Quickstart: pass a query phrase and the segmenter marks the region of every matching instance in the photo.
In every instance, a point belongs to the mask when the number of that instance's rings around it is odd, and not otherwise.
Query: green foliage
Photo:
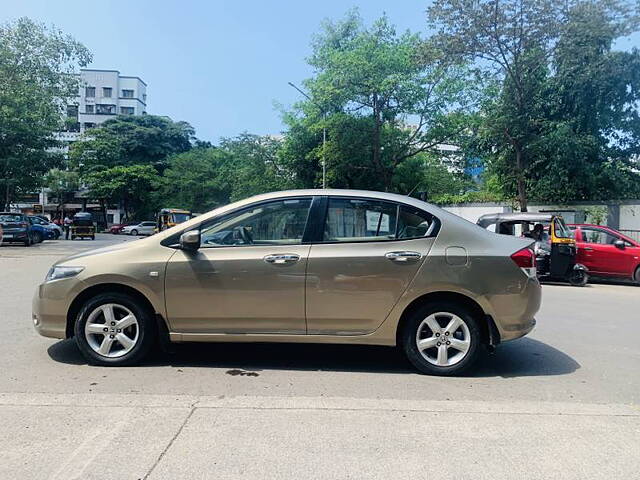
[[[484,104],[476,143],[483,151],[490,171],[501,180],[504,193],[510,197],[517,197],[522,210],[526,210],[529,199],[558,202],[591,198],[635,196],[639,193],[637,165],[633,160],[638,153],[638,133],[640,129],[637,106],[640,83],[639,52],[612,52],[613,40],[636,29],[639,21],[629,2],[615,0],[554,2],[549,0],[436,0],[429,10],[430,20],[438,32],[435,42],[452,55],[477,60],[478,69],[493,73],[499,92]]]
[[[85,66],[91,59],[91,55],[84,46],[57,30],[47,28],[26,18],[22,18],[13,23],[0,25],[0,182],[5,209],[20,193],[30,193],[41,184],[43,175],[60,161],[60,156],[47,149],[58,145],[52,134],[62,126],[61,114],[68,101],[76,95],[79,83],[78,77],[73,74],[77,66]]]
[[[44,178],[44,186],[50,190],[52,196],[57,200],[58,204],[64,203],[69,196],[79,189],[80,185],[80,180],[79,175],[76,171],[64,170],[55,167],[47,173]]]
[[[85,171],[92,171],[122,165],[133,165],[140,164],[155,165],[160,172],[166,165],[166,159],[171,155],[189,150],[194,139],[194,130],[187,122],[175,122],[167,117],[161,116],[145,115],[139,116],[123,115],[106,121],[97,127],[86,132],[82,140],[74,143],[70,150],[70,160],[75,167]]]
[[[160,189],[156,196],[158,204],[163,208],[183,208],[196,212],[206,211],[228,202],[229,196],[229,186],[220,172],[224,161],[224,154],[220,149],[208,147],[210,148],[196,148],[170,157],[162,179]]]
[[[585,208],[586,223],[589,223],[599,225],[603,225],[607,219],[608,213],[608,208],[605,206],[593,206]]]
[[[468,71],[460,65],[445,61],[446,57],[433,44],[426,44],[419,35],[408,33],[398,34],[384,15],[370,27],[364,26],[357,12],[353,11],[340,22],[325,22],[321,33],[315,38],[309,63],[318,73],[304,83],[312,98],[297,105],[298,113],[284,116],[289,127],[284,149],[285,159],[295,172],[297,179],[306,185],[318,185],[322,155],[326,155],[328,184],[337,187],[370,188],[387,191],[392,188],[394,171],[403,162],[419,153],[431,150],[440,143],[453,140],[464,127],[462,119],[472,91]],[[321,128],[327,129],[327,145],[324,153],[321,146]]]
[[[94,198],[112,201],[121,202],[127,218],[146,219],[153,218],[158,208],[152,201],[152,192],[159,186],[160,178],[155,168],[150,165],[118,165],[91,173],[84,178],[89,186],[89,193]]]

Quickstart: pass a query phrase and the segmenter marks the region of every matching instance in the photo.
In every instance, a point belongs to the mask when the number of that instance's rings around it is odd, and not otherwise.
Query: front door
[[[301,334],[306,333],[305,314],[305,273],[310,247],[302,242],[312,198],[306,197],[265,202],[248,207],[212,220],[201,226],[201,248],[196,252],[177,250],[168,263],[165,282],[167,315],[172,331],[183,333],[278,333]]]
[[[321,241],[313,244],[309,256],[306,303],[308,334],[356,335],[369,333],[375,330],[384,320],[416,274],[429,251],[434,239],[429,236],[434,232],[433,218],[427,213],[414,208],[374,199],[330,197]]]

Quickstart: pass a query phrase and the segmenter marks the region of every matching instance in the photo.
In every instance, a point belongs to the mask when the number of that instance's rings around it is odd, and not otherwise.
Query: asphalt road
[[[501,346],[494,355],[483,357],[477,369],[461,379],[419,376],[396,349],[383,347],[302,345],[182,344],[172,356],[157,355],[142,366],[116,369],[87,366],[72,341],[57,341],[37,336],[30,323],[30,303],[34,290],[54,261],[73,252],[135,238],[99,235],[97,241],[49,241],[34,247],[0,246],[0,459],[0,478],[113,479],[162,478],[397,478],[401,476],[425,478],[637,478],[640,465],[640,289],[632,285],[596,284],[581,288],[546,284],[537,328],[528,337]]]

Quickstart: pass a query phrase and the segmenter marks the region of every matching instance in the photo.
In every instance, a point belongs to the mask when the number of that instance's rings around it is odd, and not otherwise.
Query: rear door
[[[382,323],[418,271],[433,243],[437,220],[429,214],[415,208],[377,199],[346,197],[325,197],[324,218],[318,232],[318,238],[311,247],[307,269],[306,288],[306,307],[307,329],[309,334],[355,335],[372,332]]]

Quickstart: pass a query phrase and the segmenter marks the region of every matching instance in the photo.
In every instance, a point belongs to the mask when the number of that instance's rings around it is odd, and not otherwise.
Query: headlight
[[[53,266],[49,271],[46,276],[45,281],[46,282],[75,276],[84,270],[84,267]]]

